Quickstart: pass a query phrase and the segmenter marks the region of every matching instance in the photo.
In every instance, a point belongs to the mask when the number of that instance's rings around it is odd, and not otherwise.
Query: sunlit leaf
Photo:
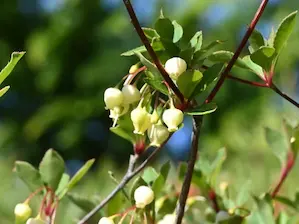
[[[277,54],[279,54],[289,38],[293,30],[295,23],[296,19],[297,11],[294,12],[290,14],[286,17],[283,20],[280,24],[275,36],[274,41],[274,47],[276,50]]]
[[[0,84],[2,84],[2,83],[10,74],[11,73],[18,62],[23,56],[26,53],[24,52],[13,52],[11,56],[11,58],[8,64],[1,70],[0,75]]]
[[[202,46],[203,40],[203,36],[202,31],[198,31],[198,33],[197,31],[193,37],[192,37],[190,41],[190,45],[194,50],[194,52],[196,52],[200,50]]]
[[[183,34],[183,30],[182,26],[175,21],[172,22],[172,23],[174,27],[173,43],[176,43],[182,38]]]

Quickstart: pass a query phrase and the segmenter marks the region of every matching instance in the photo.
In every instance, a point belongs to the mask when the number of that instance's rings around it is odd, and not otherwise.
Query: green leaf
[[[145,182],[149,185],[150,185],[157,179],[159,175],[156,170],[152,167],[147,167],[144,171],[142,177]]]
[[[70,200],[80,208],[87,212],[88,212],[93,209],[96,205],[97,203],[93,200],[89,198],[85,197],[80,194],[80,195],[76,193],[68,193],[67,195]]]
[[[43,186],[44,184],[41,178],[41,176],[37,169],[34,168],[30,163],[22,161],[16,161],[15,164],[14,171],[17,175],[28,187],[32,192]]]
[[[295,154],[296,155],[298,154],[299,148],[299,126],[298,126],[294,128],[293,131],[291,139],[290,138],[291,144],[291,148],[292,150]]]
[[[183,29],[181,25],[179,24],[174,20],[172,23],[174,27],[173,43],[176,43],[182,38],[183,34]]]
[[[147,48],[146,50],[145,46],[140,46],[138,47],[127,51],[122,53],[121,56],[132,56],[136,54],[137,53],[142,53],[147,52]],[[157,52],[164,50],[163,44],[162,43],[159,39],[155,38],[152,41],[151,45],[154,51]]]
[[[215,189],[217,186],[217,179],[221,170],[221,168],[226,158],[226,149],[224,148],[222,148],[218,150],[217,155],[214,161],[212,162],[211,167],[211,174],[209,178],[210,178],[210,185],[214,187]]]
[[[212,53],[207,59],[211,61],[211,62],[218,63],[228,63],[232,58],[234,54],[234,53],[229,51],[225,51],[221,50],[223,51],[217,51]],[[238,67],[247,69],[248,68],[246,64],[246,62],[245,64],[241,58],[238,58],[236,61],[235,66],[239,66]]]
[[[203,36],[202,31],[197,31],[199,32],[196,32],[194,36],[191,38],[190,43],[191,47],[195,50],[193,51],[196,52],[200,50],[202,46],[203,40]]]
[[[296,14],[297,16],[297,11],[294,12],[290,14],[286,17],[283,20],[280,24],[275,36],[274,41],[274,48],[276,49],[276,53],[279,54],[289,38],[293,30],[295,24]]]
[[[261,66],[267,72],[271,70],[273,63],[274,65],[275,59],[275,49],[271,47],[269,47],[263,46],[253,53],[250,57],[253,62]]]
[[[192,60],[193,54],[193,50],[194,52],[193,48],[188,48],[183,50],[182,50],[179,55],[180,57],[181,58],[185,60],[187,64],[187,65],[191,65],[190,64]]]
[[[283,211],[283,212],[280,213],[277,219],[276,224],[288,224],[289,222],[289,218],[287,214]]]
[[[171,40],[171,42],[173,41],[174,37],[174,26],[171,21],[167,18],[159,18],[155,24],[155,28],[157,32],[160,36],[162,39]]]
[[[191,98],[192,98],[196,96],[206,90],[208,86],[212,84],[213,82],[217,80],[217,79],[221,73],[224,66],[223,64],[216,64],[210,67],[205,71],[204,71],[202,80],[201,81],[197,86],[193,93]]]
[[[194,53],[192,62],[192,66],[200,65],[203,61],[205,59],[212,53],[211,50],[216,46],[222,43],[221,41],[217,40],[212,42],[206,46],[202,47],[201,50],[198,51]]]
[[[147,38],[151,40],[155,38],[159,38],[159,35],[156,30],[151,28],[147,28],[143,27],[142,29]]]
[[[289,148],[289,146],[288,142],[285,137],[280,132],[273,130],[269,128],[266,128],[265,131],[266,140],[268,144],[277,158],[278,158],[283,166],[287,160],[287,156]]]
[[[191,96],[196,88],[197,85],[199,84],[203,77],[203,74],[198,70],[188,70],[186,71],[178,77],[177,84],[177,85],[179,89],[187,99]]]
[[[110,131],[124,139],[128,140],[129,141],[134,144],[135,142],[135,136],[133,132],[129,132],[121,127],[119,124],[118,126],[114,127],[110,127]]]
[[[159,71],[156,66],[143,56],[141,53],[135,52],[136,55],[140,60],[143,65],[146,66],[149,71],[152,72],[153,75],[160,75]]]
[[[158,91],[164,94],[164,95],[168,95],[168,90],[166,86],[163,81],[164,81],[162,77],[163,76],[156,76],[150,75],[152,74],[147,71],[145,71],[145,73],[147,76],[148,77],[144,78],[144,82],[148,84]]]
[[[95,159],[91,159],[87,161],[76,173],[72,178],[68,184],[67,187],[68,191],[69,191],[84,177],[95,161]]]
[[[166,182],[170,168],[170,162],[167,162],[161,167],[159,176],[157,177],[152,186],[152,190],[154,191],[156,198],[162,191]]]
[[[188,115],[195,116],[205,115],[215,112],[217,108],[217,105],[214,103],[207,103],[209,104],[204,104],[194,108],[186,112]]]
[[[119,212],[124,206],[125,199],[123,194],[121,193],[123,192],[118,192],[109,202],[107,206],[107,216],[111,216],[116,214],[119,213]]]
[[[236,200],[236,205],[237,207],[241,207],[244,206],[245,203],[249,200],[250,194],[249,190],[251,185],[251,181],[249,181],[245,182],[240,188],[239,186],[239,190]]]
[[[52,149],[51,149],[46,152],[46,153],[41,162],[39,167],[39,171],[41,175],[42,179],[51,189],[55,191],[57,188],[59,184],[61,178],[65,170],[64,161],[58,153]]]
[[[272,47],[274,47],[274,41],[276,33],[273,27],[272,26],[271,32],[270,32],[268,40],[266,40],[267,44],[267,46]]]
[[[276,196],[274,199],[274,200],[279,202],[292,208],[293,209],[297,210],[299,209],[293,201],[286,197],[280,196]]]
[[[9,90],[10,86],[7,86],[3,88],[0,90],[0,97],[1,97]]]
[[[250,55],[248,55],[242,58],[243,62],[247,65],[248,69],[250,70],[257,75],[263,80],[265,80],[263,68],[257,64],[252,61],[250,57]]]
[[[2,83],[9,75],[11,73],[18,62],[23,56],[26,53],[24,52],[13,52],[11,56],[10,62],[1,70],[0,75],[0,84],[2,84]]]
[[[57,189],[55,193],[57,196],[58,194],[60,199],[64,196],[65,193],[63,192],[66,192],[66,189],[70,179],[70,176],[68,174],[64,173],[62,176],[62,177],[60,181]],[[63,195],[60,196],[60,194],[61,194]]]
[[[247,222],[247,224],[275,224],[274,216],[273,213],[273,209],[270,198],[268,197],[271,197],[267,195],[266,197],[261,199],[257,198],[254,198],[257,206],[257,209],[253,211],[252,211],[251,215],[246,218]]]
[[[261,47],[265,45],[266,44],[264,39],[262,35],[259,31],[255,29],[251,35],[249,39],[250,47],[249,45],[249,50],[251,54],[256,51]]]

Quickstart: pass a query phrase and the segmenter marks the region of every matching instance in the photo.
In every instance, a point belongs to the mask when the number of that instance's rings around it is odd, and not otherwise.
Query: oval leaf
[[[205,115],[215,112],[217,108],[217,105],[214,103],[207,103],[209,104],[204,104],[195,108],[192,109],[192,110],[185,112],[189,115],[196,116]]]
[[[17,175],[28,187],[32,192],[43,186],[44,184],[41,178],[41,176],[37,169],[34,168],[30,163],[22,161],[16,161],[15,164],[14,171]]]
[[[203,74],[198,70],[187,70],[187,71],[180,75],[177,81],[177,85],[179,89],[187,99],[191,97],[198,84],[199,84],[203,77]]]
[[[51,149],[47,151],[40,164],[39,169],[42,179],[51,189],[55,191],[57,188],[64,172],[65,170],[64,160],[62,158],[57,152],[52,149]]]
[[[297,11],[294,12],[290,14],[285,18],[283,20],[280,24],[275,36],[274,41],[274,47],[276,50],[277,54],[279,54],[289,38],[293,30],[295,24],[296,14],[297,16]]]
[[[182,38],[183,34],[183,30],[182,26],[175,21],[172,22],[172,23],[174,27],[173,43],[176,43]]]

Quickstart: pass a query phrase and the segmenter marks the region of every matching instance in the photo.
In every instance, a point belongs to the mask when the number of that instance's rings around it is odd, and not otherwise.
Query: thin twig
[[[263,13],[266,7],[269,0],[263,0],[260,5],[253,19],[244,36],[240,44],[234,54],[232,58],[229,62],[227,66],[220,76],[220,78],[216,85],[206,100],[206,104],[212,101],[220,89],[229,73],[240,55],[248,40],[255,28],[255,27]]]
[[[282,168],[281,174],[279,180],[276,185],[271,195],[272,199],[273,198],[277,195],[286,179],[293,167],[295,163],[295,156],[293,150],[289,151],[286,165]]]
[[[233,80],[246,84],[257,87],[263,87],[268,88],[269,86],[267,84],[263,83],[256,82],[242,79],[231,75],[227,75],[227,78]]]
[[[187,200],[190,187],[195,164],[196,160],[197,160],[198,144],[200,133],[201,128],[203,120],[203,116],[193,116],[193,124],[192,141],[192,145],[189,157],[188,165],[187,170],[183,184],[176,211],[177,216],[176,217],[176,224],[181,224],[185,211],[186,200]]]
[[[160,151],[167,142],[171,136],[169,136],[169,137],[161,146],[156,148],[150,155],[148,158],[146,158],[136,169],[135,166],[138,158],[139,157],[135,155],[131,155],[129,162],[128,170],[127,171],[123,178],[115,189],[99,204],[91,211],[78,222],[78,224],[83,224],[86,222],[102,208],[120,191],[124,188],[129,181],[133,178],[146,167],[148,163],[152,161],[152,160]]]
[[[149,41],[145,35],[141,27],[137,17],[131,3],[130,4],[130,0],[123,0],[124,3],[131,19],[131,21],[134,27],[142,42],[146,48],[149,54],[157,68],[163,77],[177,97],[179,98],[182,103],[184,103],[184,97],[183,95],[177,87],[169,76],[169,75],[165,70],[157,55],[153,49]]]
[[[271,88],[273,90],[282,97],[291,103],[298,108],[299,108],[299,103],[294,100],[286,94],[279,90],[277,86],[272,83]]]

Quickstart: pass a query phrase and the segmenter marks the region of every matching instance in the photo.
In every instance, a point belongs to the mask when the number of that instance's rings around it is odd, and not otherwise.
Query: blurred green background
[[[25,199],[29,191],[12,173],[14,160],[26,160],[37,166],[47,148],[54,148],[65,158],[70,175],[74,173],[87,159],[96,158],[97,162],[93,170],[82,182],[76,190],[84,195],[102,198],[115,186],[109,179],[107,171],[111,169],[119,175],[126,166],[129,155],[132,151],[131,144],[109,132],[111,121],[104,109],[103,94],[105,89],[116,84],[125,75],[132,64],[137,62],[137,58],[122,58],[119,54],[141,44],[131,24],[121,0],[1,0],[0,5],[0,67],[4,67],[9,59],[11,52],[24,50],[28,52],[4,84],[11,85],[11,90],[0,100],[0,179],[0,216],[2,224],[13,223],[13,208],[16,203]],[[271,152],[265,141],[263,128],[268,127],[280,130],[283,116],[289,119],[299,119],[299,110],[269,90],[254,88],[228,79],[216,99],[219,109],[213,114],[206,117],[200,143],[200,152],[212,158],[220,147],[226,146],[227,150],[227,160],[221,177],[234,189],[248,180],[252,180],[252,192],[259,193],[269,189],[279,174],[279,162]],[[190,37],[198,30],[204,30],[204,44],[217,39],[225,41],[221,48],[234,51],[261,1],[227,0],[134,0],[133,4],[143,26],[152,26],[162,7],[165,15],[177,21],[184,26],[186,37]],[[275,81],[280,88],[298,101],[299,97],[299,27],[298,22],[287,47],[280,58]],[[277,27],[282,18],[299,8],[298,2],[294,0],[271,0],[257,28],[267,37],[273,27]],[[176,163],[187,158],[190,134],[190,119],[187,118],[185,128],[174,136],[162,154],[161,160],[170,159]],[[60,207],[58,223],[74,223],[84,212],[67,201]],[[295,167],[294,171],[282,190],[285,195],[293,195],[299,183],[296,179],[296,171],[299,167]],[[237,76],[253,80],[259,79],[241,70],[235,68],[232,73]]]

